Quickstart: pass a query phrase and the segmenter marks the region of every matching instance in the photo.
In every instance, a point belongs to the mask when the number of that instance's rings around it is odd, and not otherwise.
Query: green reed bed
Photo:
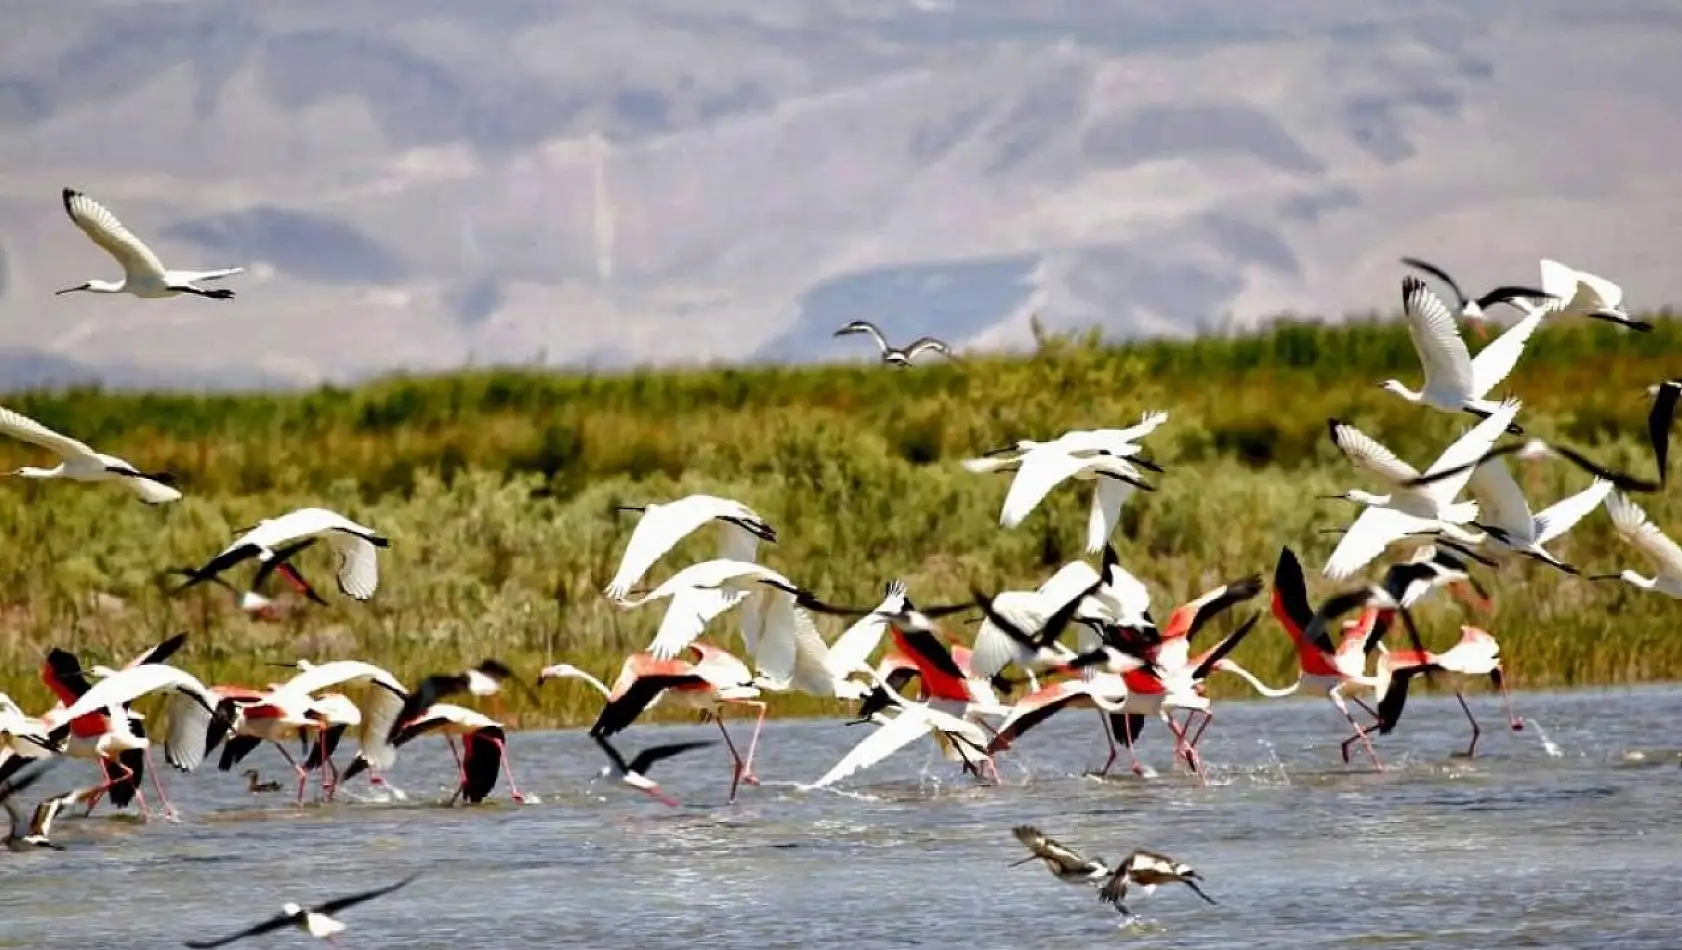
[[[968,589],[1031,586],[1082,550],[1088,487],[1060,488],[1015,531],[996,525],[1007,478],[967,474],[957,460],[1017,438],[1048,438],[1068,428],[1128,425],[1145,409],[1167,408],[1171,420],[1147,442],[1147,452],[1169,469],[1158,491],[1130,503],[1117,544],[1127,566],[1159,591],[1158,613],[1212,585],[1256,571],[1269,577],[1281,543],[1294,546],[1313,574],[1336,540],[1316,530],[1346,524],[1354,507],[1312,496],[1365,484],[1326,439],[1327,416],[1350,420],[1422,466],[1465,424],[1377,389],[1391,375],[1417,386],[1418,365],[1400,324],[1369,319],[1333,326],[1292,319],[1247,336],[1111,345],[1090,337],[1043,339],[1037,353],[891,371],[878,366],[726,368],[587,375],[488,370],[295,393],[220,395],[107,393],[94,389],[9,395],[4,403],[142,466],[179,473],[186,499],[150,510],[115,486],[0,482],[0,688],[33,710],[50,701],[37,676],[44,649],[57,643],[100,660],[122,659],[164,634],[187,628],[194,636],[180,663],[211,682],[261,684],[286,675],[266,662],[359,657],[387,666],[407,681],[495,655],[531,676],[544,663],[567,660],[611,681],[624,654],[649,642],[663,606],[621,612],[600,596],[635,521],[613,508],[700,491],[740,498],[772,521],[782,539],[761,558],[834,603],[874,604],[886,579],[902,577],[922,603],[966,597]],[[1500,637],[1517,685],[1604,685],[1682,677],[1682,641],[1672,635],[1678,604],[1615,584],[1591,584],[1523,563],[1491,580],[1499,606],[1480,622]],[[1540,332],[1503,391],[1524,398],[1527,430],[1590,450],[1607,462],[1650,477],[1653,466],[1642,443],[1648,384],[1682,370],[1682,325],[1662,314],[1652,335],[1573,321]],[[256,519],[312,503],[334,508],[391,536],[377,596],[366,606],[343,599],[268,625],[244,619],[227,591],[208,585],[176,600],[163,597],[159,571],[204,560]],[[516,691],[504,695],[513,720],[524,726],[585,723],[600,705],[596,693],[570,681],[546,686],[538,706]],[[1561,557],[1595,571],[1643,568],[1598,512],[1555,546]],[[1289,681],[1295,664],[1285,634],[1267,620],[1235,656],[1267,680]],[[1515,472],[1537,507],[1588,483],[1586,474],[1547,462]],[[713,552],[710,531],[692,538],[654,569],[653,580]],[[1428,640],[1441,648],[1455,638],[1455,608],[1434,604],[1423,611]],[[1660,524],[1682,530],[1682,505],[1665,493],[1639,499]],[[330,555],[309,551],[301,567],[330,592]],[[826,704],[790,695],[773,704],[783,715],[828,711]],[[29,447],[5,444],[0,466],[36,459]],[[727,646],[737,643],[731,618],[712,635]],[[1239,695],[1238,684],[1217,679],[1218,694]],[[1225,631],[1263,598],[1222,620]]]

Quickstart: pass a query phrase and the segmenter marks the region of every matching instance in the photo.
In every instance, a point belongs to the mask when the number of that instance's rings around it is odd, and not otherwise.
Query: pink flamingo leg
[[[123,770],[124,774],[113,777],[107,777],[106,781],[93,789],[88,800],[87,809],[83,814],[84,818],[88,817],[110,788],[118,783],[132,779],[134,775],[133,771],[119,759],[113,758],[106,759],[102,757],[101,761],[108,761],[113,763]]]
[[[1197,732],[1189,739],[1189,744],[1194,748],[1198,745],[1202,736],[1214,718],[1211,712],[1196,710],[1189,710],[1185,727],[1189,730],[1191,720],[1194,713],[1202,713]]]
[[[145,753],[148,763],[148,775],[161,803],[161,815],[167,820],[175,820],[179,817],[172,804],[168,800],[156,770],[152,765],[148,748]],[[144,809],[145,805],[142,797],[141,801]]]
[[[756,707],[758,711],[756,722],[750,737],[749,747],[747,752],[740,779],[744,783],[756,786],[762,784],[753,770],[753,763],[762,727],[768,712],[768,705],[765,701],[751,700],[735,700],[734,704]]]
[[[300,806],[304,805],[304,794],[307,787],[308,771],[300,765],[282,743],[276,742],[273,744],[293,769],[298,779],[298,785],[296,797],[296,805]]]
[[[1173,735],[1175,740],[1176,753],[1184,758],[1190,768],[1199,779],[1201,784],[1207,785],[1207,780],[1203,770],[1200,756],[1194,748],[1186,742],[1186,738],[1183,730],[1172,717],[1170,713],[1165,711],[1161,713],[1161,717]]]
[[[1521,731],[1525,728],[1523,720],[1517,716],[1512,704],[1512,700],[1504,669],[1498,666],[1495,671],[1494,677],[1501,692],[1503,703],[1509,718],[1509,725],[1512,731]]]
[[[508,754],[506,744],[503,740],[492,738],[499,751],[504,771],[506,772],[511,793],[511,799],[518,804],[523,804],[527,798],[519,791]]]
[[[1371,742],[1367,729],[1356,723],[1343,698],[1335,689],[1327,694],[1336,707],[1350,725],[1354,734],[1341,745],[1343,761],[1347,764],[1349,760],[1349,745],[1357,740],[1362,743],[1373,763],[1375,769],[1382,770],[1383,766]],[[1367,705],[1356,700],[1365,710]]]
[[[1469,759],[1473,757],[1481,734],[1481,730],[1462,694],[1457,690],[1455,694],[1457,699],[1471,726],[1472,731],[1471,740],[1463,756]]]
[[[1145,769],[1137,756],[1132,729],[1124,729],[1123,737],[1130,756],[1132,771],[1142,779],[1145,775]]]

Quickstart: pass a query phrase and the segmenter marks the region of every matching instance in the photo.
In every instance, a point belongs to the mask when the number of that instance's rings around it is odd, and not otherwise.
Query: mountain
[[[1669,240],[1682,213],[1682,7],[1650,0],[1474,0],[1452,5],[1390,0],[1149,3],[1142,0],[778,0],[626,0],[613,4],[407,0],[254,4],[237,0],[110,0],[92,17],[79,4],[31,7],[28,28],[0,36],[0,347],[114,376],[304,384],[392,369],[435,370],[467,362],[662,363],[702,360],[862,358],[868,342],[828,336],[846,319],[874,318],[893,339],[930,332],[973,347],[1025,345],[1033,311],[1050,330],[1097,324],[1109,335],[1179,334],[1293,312],[1338,313],[1396,307],[1400,254],[1439,262],[1470,288],[1537,280],[1537,258],[1551,256],[1622,282],[1633,308],[1682,300]],[[245,265],[234,301],[51,294],[116,268],[65,219],[58,197],[65,185],[88,191],[179,268]]]

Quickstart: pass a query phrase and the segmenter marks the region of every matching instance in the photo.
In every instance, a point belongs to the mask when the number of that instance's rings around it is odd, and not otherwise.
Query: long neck
[[[1384,384],[1384,388],[1412,402],[1419,402],[1423,397],[1423,391],[1414,391],[1398,380],[1390,379]]]
[[[602,694],[604,698],[611,697],[612,692],[608,685],[591,674],[580,669],[576,674],[576,678],[582,679]]]
[[[1656,586],[1658,580],[1657,576],[1651,577],[1646,577],[1632,570],[1624,570],[1620,575],[1622,579],[1631,585],[1646,589],[1650,589]]]
[[[1235,662],[1223,659],[1216,664],[1216,669],[1225,671],[1233,674],[1244,680],[1261,695],[1272,698],[1279,698],[1291,695],[1297,692],[1301,684],[1300,673],[1298,679],[1289,686],[1282,688],[1270,687],[1245,668]]]
[[[24,466],[17,469],[13,474],[19,477],[35,479],[50,479],[59,477],[62,473],[64,468],[64,462],[52,468],[44,468],[32,466]]]

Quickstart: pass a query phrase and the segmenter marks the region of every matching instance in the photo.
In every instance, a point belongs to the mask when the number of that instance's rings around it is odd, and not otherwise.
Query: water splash
[[[1551,758],[1563,758],[1563,753],[1559,745],[1548,736],[1539,722],[1532,718],[1526,718],[1522,720],[1535,732],[1545,753]]]
[[[1259,745],[1266,751],[1270,763],[1276,770],[1283,785],[1292,785],[1291,779],[1285,765],[1278,755],[1275,746],[1270,740],[1263,738],[1257,740]]]

